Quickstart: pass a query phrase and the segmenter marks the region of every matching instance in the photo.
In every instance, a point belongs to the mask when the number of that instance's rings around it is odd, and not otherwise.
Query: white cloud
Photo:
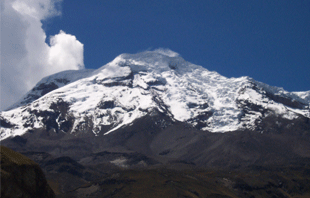
[[[12,8],[22,15],[32,17],[37,19],[40,20],[59,15],[61,14],[59,10],[60,9],[55,8],[60,4],[62,0],[13,0],[11,4]]]
[[[83,61],[83,44],[77,41],[76,37],[72,35],[66,34],[65,32],[61,31],[59,31],[61,32],[50,39],[50,45],[51,45],[49,53],[49,64],[54,66],[51,70],[61,70],[61,68],[66,67],[68,68],[66,69],[76,69],[76,68],[80,69],[84,68]]]
[[[0,109],[4,109],[18,100],[41,79],[48,75],[65,70],[75,70],[84,68],[83,57],[83,44],[78,41],[75,36],[66,33],[62,31],[58,34],[50,38],[50,47],[45,41],[46,35],[42,27],[41,21],[54,16],[60,15],[60,11],[57,7],[61,0],[5,0],[1,2],[1,65],[1,102]]]

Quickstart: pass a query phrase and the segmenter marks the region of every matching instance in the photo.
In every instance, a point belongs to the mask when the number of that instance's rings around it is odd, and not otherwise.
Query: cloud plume
[[[83,44],[77,40],[75,36],[68,34],[61,30],[57,35],[51,37],[48,45],[45,41],[47,36],[42,28],[42,21],[61,14],[58,8],[62,0],[5,0],[1,2],[1,71],[1,111],[19,99],[36,84],[39,80],[48,75],[65,70],[76,70],[84,68],[83,55]]]

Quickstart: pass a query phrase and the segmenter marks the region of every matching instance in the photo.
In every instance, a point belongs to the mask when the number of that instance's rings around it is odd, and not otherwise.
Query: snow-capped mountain
[[[243,129],[255,130],[260,122],[266,117],[273,115],[289,120],[293,120],[299,117],[310,118],[310,92],[288,92],[280,88],[270,86],[247,77],[233,78],[227,78],[217,73],[193,64],[186,61],[176,53],[169,50],[156,50],[133,54],[121,54],[111,62],[96,70],[67,71],[52,75],[43,79],[18,102],[6,111],[1,112],[1,140],[13,136],[22,135],[28,131],[41,128],[57,132],[61,131],[73,134],[85,130],[91,130],[94,135],[106,135],[123,127],[130,126],[133,121],[153,112],[158,111],[168,116],[174,121],[185,122],[202,131],[217,132],[228,132]]]

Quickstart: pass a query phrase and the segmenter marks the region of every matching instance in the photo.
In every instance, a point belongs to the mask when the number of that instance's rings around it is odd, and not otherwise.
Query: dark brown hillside
[[[50,198],[55,197],[54,193],[47,183],[44,175],[39,165],[23,155],[3,146],[1,146],[1,193],[1,197],[6,198],[12,197],[16,198],[20,197],[27,198],[39,197]]]

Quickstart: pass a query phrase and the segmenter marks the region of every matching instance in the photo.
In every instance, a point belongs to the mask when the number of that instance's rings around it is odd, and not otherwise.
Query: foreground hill
[[[16,197],[14,198],[23,197],[23,198],[30,197],[28,198],[37,197],[41,197],[50,198],[55,197],[54,193],[47,183],[44,175],[41,169],[38,164],[23,155],[3,146],[0,147],[1,153],[1,197]]]

